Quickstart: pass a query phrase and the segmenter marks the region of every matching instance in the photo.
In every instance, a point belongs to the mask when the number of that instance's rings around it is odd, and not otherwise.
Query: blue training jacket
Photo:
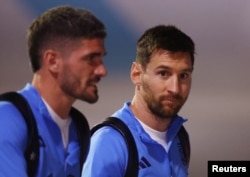
[[[37,123],[40,140],[40,151],[38,171],[36,177],[80,177],[80,169],[79,158],[80,154],[75,125],[71,122],[69,133],[69,142],[67,152],[64,149],[60,130],[56,123],[52,119],[37,90],[28,83],[25,88],[19,92],[27,99],[27,100],[31,106],[33,112]],[[22,116],[16,108],[11,103],[5,102],[0,102],[0,177],[27,177],[26,168],[26,162],[24,157],[24,153],[27,142],[27,129],[26,124]]]
[[[144,130],[129,108],[130,102],[126,102],[123,107],[112,115],[121,119],[126,123],[133,135],[136,142],[139,155],[139,173],[138,177],[188,177],[188,169],[185,163],[184,158],[183,151],[178,138],[177,133],[181,126],[186,120],[178,116],[174,118],[168,129],[167,138],[168,147],[167,151],[159,144],[152,139]],[[115,130],[107,126],[101,128],[95,132],[91,139],[91,144],[89,154],[84,166],[82,173],[82,177],[123,177],[126,169],[128,156],[126,144],[122,136]]]

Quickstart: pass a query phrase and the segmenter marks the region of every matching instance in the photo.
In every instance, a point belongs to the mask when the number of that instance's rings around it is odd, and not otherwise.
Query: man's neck
[[[75,100],[66,95],[65,94],[58,86],[57,84],[52,81],[54,80],[48,79],[46,77],[46,81],[40,76],[41,75],[35,74],[33,78],[32,84],[38,91],[41,96],[51,107],[59,116],[63,118],[67,118],[72,105]]]
[[[151,112],[148,108],[145,102],[140,100],[141,99],[133,99],[131,103],[130,108],[132,111],[135,117],[137,118],[145,124],[151,128],[158,131],[163,132],[167,130],[171,121],[171,119],[163,119],[158,117]]]

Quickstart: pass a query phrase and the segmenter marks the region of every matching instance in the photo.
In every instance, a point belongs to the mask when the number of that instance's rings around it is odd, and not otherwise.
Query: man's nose
[[[95,71],[95,74],[103,77],[107,75],[107,70],[104,64],[102,64],[98,66]]]
[[[179,93],[180,87],[180,82],[178,76],[171,76],[171,78],[169,78],[168,83],[168,91],[176,94]]]

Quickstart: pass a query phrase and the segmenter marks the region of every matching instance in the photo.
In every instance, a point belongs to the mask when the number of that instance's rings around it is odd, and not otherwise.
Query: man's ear
[[[57,73],[58,72],[60,68],[60,63],[61,65],[60,60],[61,62],[59,53],[53,50],[46,50],[44,53],[43,58],[44,64],[48,70],[54,73]]]
[[[131,68],[130,76],[131,80],[134,84],[135,85],[139,86],[141,83],[142,72],[143,73],[142,67],[139,63],[133,62]]]

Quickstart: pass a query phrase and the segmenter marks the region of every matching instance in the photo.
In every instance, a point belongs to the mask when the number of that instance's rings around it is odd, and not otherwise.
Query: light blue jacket
[[[184,161],[183,151],[180,145],[179,139],[177,137],[178,130],[186,120],[178,116],[175,117],[169,127],[167,134],[167,139],[168,147],[167,152],[161,145],[156,142],[146,133],[129,108],[130,102],[124,104],[123,108],[117,111],[113,116],[118,117],[126,123],[133,135],[137,145],[139,156],[139,177],[188,177],[188,169]],[[128,157],[126,144],[122,136],[115,130],[109,127],[103,127],[94,134],[91,139],[91,144],[89,154],[84,166],[82,173],[82,177],[124,177]]]
[[[27,99],[31,107],[37,122],[40,139],[40,148],[39,165],[36,177],[80,177],[79,153],[80,155],[76,132],[75,129],[75,125],[71,122],[69,133],[69,143],[67,152],[64,151],[62,138],[61,137],[61,133],[58,126],[54,122],[48,112],[37,90],[28,83],[25,88],[19,92]],[[26,162],[23,155],[27,142],[27,129],[25,121],[17,109],[11,104],[7,102],[0,102],[0,177],[27,177],[26,170]]]

